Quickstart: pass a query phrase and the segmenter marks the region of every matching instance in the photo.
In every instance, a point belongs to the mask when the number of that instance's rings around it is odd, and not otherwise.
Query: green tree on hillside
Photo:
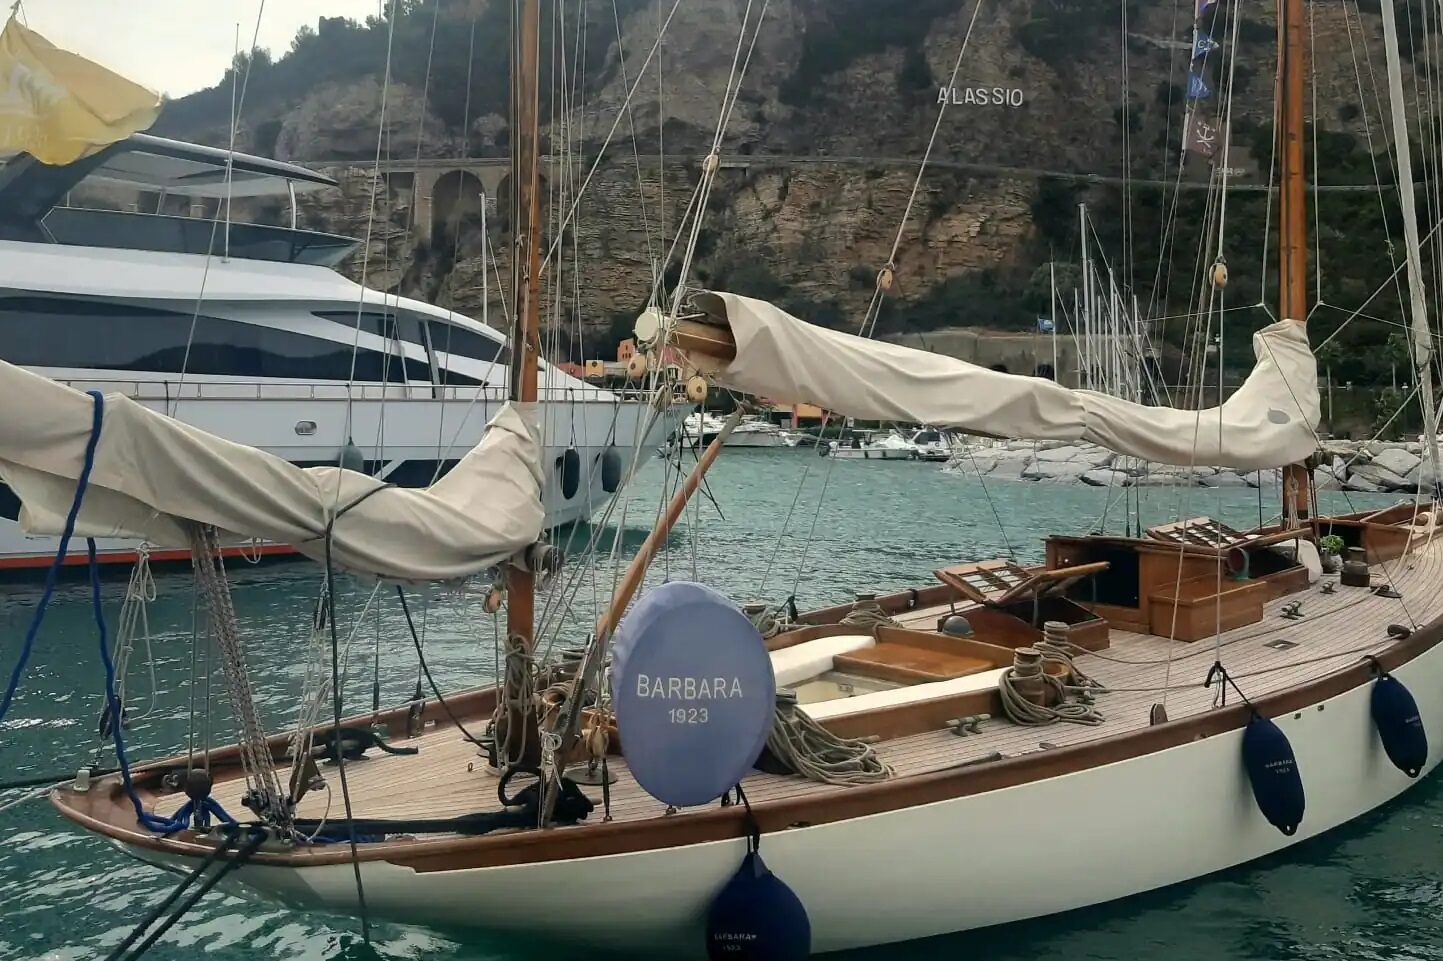
[[[1398,385],[1398,371],[1401,366],[1405,372],[1405,377],[1411,366],[1411,351],[1408,336],[1404,331],[1394,331],[1388,335],[1382,349],[1383,356],[1391,368],[1391,375],[1392,387],[1396,389]]]

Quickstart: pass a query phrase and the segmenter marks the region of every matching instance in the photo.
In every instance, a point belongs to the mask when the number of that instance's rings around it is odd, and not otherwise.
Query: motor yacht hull
[[[920,448],[913,453],[915,459],[927,462],[947,462],[951,457],[953,453],[949,450]]]

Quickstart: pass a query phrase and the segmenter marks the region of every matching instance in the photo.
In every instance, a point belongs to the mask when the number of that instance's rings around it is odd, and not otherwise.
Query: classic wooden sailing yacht
[[[195,432],[0,366],[0,387],[47,415],[40,424],[0,425],[0,471],[20,491],[32,524],[89,532],[102,526],[193,544],[239,717],[250,717],[242,651],[227,639],[223,572],[210,560],[217,531],[284,539],[333,566],[400,580],[455,579],[505,560],[508,644],[504,684],[340,721],[269,739],[247,722],[239,746],[56,786],[51,800],[66,817],[154,863],[201,872],[215,865],[238,885],[294,905],[449,927],[474,927],[672,956],[795,957],[1033,918],[1134,894],[1246,862],[1343,824],[1395,797],[1438,763],[1425,734],[1443,729],[1443,546],[1432,538],[1431,514],[1412,505],[1340,517],[1314,517],[1304,462],[1316,446],[1317,376],[1306,336],[1301,0],[1282,4],[1281,321],[1255,335],[1256,370],[1222,407],[1199,412],[1146,407],[811,327],[768,304],[729,294],[703,294],[665,336],[719,383],[770,397],[815,401],[841,413],[1029,437],[1083,438],[1153,461],[1289,468],[1284,522],[1244,533],[1203,518],[1156,527],[1139,537],[1049,537],[1044,565],[988,560],[939,566],[934,584],[827,609],[751,620],[699,585],[665,584],[628,609],[652,557],[726,439],[713,441],[624,576],[582,654],[561,671],[534,667],[534,571],[540,564],[534,429],[526,418],[534,386],[539,224],[536,179],[537,0],[516,0],[515,160],[519,183],[515,404],[439,490],[395,492],[343,471],[296,474]],[[1320,579],[1315,540],[1336,533],[1352,551],[1341,581]],[[381,725],[410,752],[366,759],[357,726]],[[484,751],[502,773],[500,810],[469,729],[496,721]],[[334,772],[345,800],[344,818],[314,785]],[[591,788],[563,776],[569,760],[599,774]],[[195,459],[214,468],[203,486],[186,479]],[[250,826],[209,823],[249,808]]]

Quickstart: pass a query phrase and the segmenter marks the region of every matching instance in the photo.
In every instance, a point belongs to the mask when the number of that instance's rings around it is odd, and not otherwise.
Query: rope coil
[[[864,599],[858,601],[850,612],[841,619],[840,623],[847,625],[862,627],[872,631],[879,627],[902,628],[901,623],[883,612],[881,606],[873,599]]]
[[[1042,726],[1063,722],[1094,726],[1101,724],[1105,717],[1094,707],[1093,695],[1106,692],[1106,688],[1077,667],[1067,649],[1075,647],[1068,639],[1071,627],[1063,622],[1049,621],[1044,624],[1044,638],[1031,648],[1019,648],[1015,653],[1014,664],[1000,676],[998,685],[1005,713],[1013,723],[1023,726]],[[1048,664],[1061,666],[1064,670],[1060,677],[1045,670]]]
[[[894,770],[877,755],[873,746],[862,740],[839,738],[813,719],[799,707],[795,693],[788,690],[777,691],[775,715],[772,728],[767,740],[767,747],[774,757],[794,772],[811,780],[838,785],[855,785],[873,783],[891,778]]]

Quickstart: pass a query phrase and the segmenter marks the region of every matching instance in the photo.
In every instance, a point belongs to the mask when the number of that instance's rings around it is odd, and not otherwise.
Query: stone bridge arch
[[[487,198],[487,192],[481,178],[466,169],[452,169],[439,174],[433,186],[431,194],[431,234],[434,239],[449,235],[454,236],[463,223],[479,219]]]
[[[509,233],[512,227],[511,216],[513,181],[511,174],[508,169],[499,180],[494,197],[494,206],[487,213],[493,217],[498,229],[504,233]],[[543,232],[547,229],[549,219],[546,215],[550,192],[547,174],[544,169],[539,178],[539,192]]]

